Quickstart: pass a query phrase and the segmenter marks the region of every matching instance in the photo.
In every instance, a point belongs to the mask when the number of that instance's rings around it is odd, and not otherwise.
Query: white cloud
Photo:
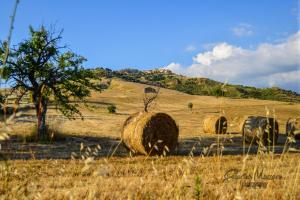
[[[285,88],[289,88],[288,87],[292,88],[297,91],[300,91],[300,69],[297,70],[288,72],[276,73],[271,75],[267,77],[267,80],[268,84],[270,87],[277,86]]]
[[[222,43],[217,45],[211,50],[213,51],[209,51],[202,53],[200,53],[193,58],[194,61],[204,65],[211,65],[211,63],[217,61],[224,60],[231,57],[233,54],[236,55],[242,53],[242,49],[229,45],[226,43]]]
[[[196,50],[197,48],[196,47],[192,45],[188,45],[185,49],[186,52],[192,52]]]
[[[164,68],[164,69],[168,69],[172,71],[173,72],[180,72],[182,69],[180,64],[179,63],[175,63],[173,62],[171,63],[165,67]]]
[[[260,44],[256,49],[247,49],[224,43],[217,44],[209,51],[198,53],[193,59],[194,63],[186,68],[177,63],[172,63],[169,65],[169,69],[178,73],[196,77],[206,77],[221,81],[228,80],[230,83],[239,84],[251,85],[260,87],[277,86],[283,87],[287,89],[293,89],[300,92],[300,74],[300,30],[284,41],[276,44],[266,43]]]
[[[253,30],[251,29],[253,29],[252,25],[245,23],[241,23],[235,27],[234,26],[231,30],[234,35],[240,37],[245,36],[249,36],[253,34]]]

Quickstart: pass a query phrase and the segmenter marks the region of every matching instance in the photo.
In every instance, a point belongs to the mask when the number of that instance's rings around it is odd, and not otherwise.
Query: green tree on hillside
[[[188,105],[189,110],[192,111],[193,107],[193,103],[189,102]]]
[[[64,115],[71,119],[75,114],[82,116],[78,108],[78,103],[84,101],[90,94],[90,88],[100,92],[100,86],[93,80],[94,76],[92,72],[83,68],[82,63],[87,59],[68,50],[66,46],[60,46],[61,37],[62,31],[59,33],[47,30],[42,25],[39,29],[35,30],[31,27],[29,28],[30,34],[29,38],[23,41],[13,48],[9,49],[9,55],[5,66],[3,66],[5,49],[7,48],[6,42],[1,42],[0,47],[0,62],[2,74],[2,78],[6,80],[13,90],[17,91],[21,90],[32,95],[32,99],[35,106],[38,130],[37,139],[43,139],[47,137],[46,126],[46,115],[49,102],[53,102],[62,113]]]
[[[224,95],[222,88],[222,86],[218,85],[214,87],[211,89],[211,95],[218,97],[220,97]]]

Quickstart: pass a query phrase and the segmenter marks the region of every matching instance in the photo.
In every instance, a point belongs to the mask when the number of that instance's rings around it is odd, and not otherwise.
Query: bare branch
[[[159,86],[157,90],[153,89],[155,88],[150,88],[152,89],[151,92],[147,93],[145,90],[144,95],[143,102],[144,104],[144,111],[147,112],[148,112],[148,110],[153,103],[156,99],[158,96],[160,89],[160,88]]]

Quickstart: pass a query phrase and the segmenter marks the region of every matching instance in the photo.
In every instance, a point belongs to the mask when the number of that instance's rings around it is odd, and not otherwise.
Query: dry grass
[[[299,155],[293,155],[279,156],[261,155],[259,156],[251,156],[246,160],[240,156],[212,157],[174,157],[150,158],[145,161],[144,157],[100,159],[95,161],[91,159],[79,160],[52,160],[8,161],[8,170],[9,179],[8,184],[0,190],[0,197],[10,199],[128,199],[241,199],[297,199],[300,195]],[[3,174],[0,183],[4,184]]]
[[[224,114],[228,121],[228,132],[235,132],[239,131],[238,124],[240,119],[246,115],[255,115],[266,116],[266,107],[271,114],[275,111],[277,122],[278,120],[280,132],[285,131],[285,124],[289,117],[298,117],[300,110],[300,104],[291,104],[284,102],[269,101],[249,99],[239,99],[219,98],[207,96],[201,96],[189,95],[171,90],[161,89],[155,105],[151,109],[157,112],[164,112],[170,115],[179,124],[180,132],[180,137],[193,137],[203,135],[202,127],[205,116],[212,114],[218,114],[221,110],[221,114]],[[71,121],[64,119],[58,121],[61,123],[60,130],[67,134],[96,136],[95,135],[119,137],[122,125],[127,118],[132,114],[143,110],[143,92],[146,85],[121,81],[113,79],[111,88],[101,93],[94,93],[89,100],[90,109],[82,108],[83,114],[88,117],[83,121],[79,119]],[[15,132],[26,132],[23,127],[34,123],[17,123],[15,127]],[[107,113],[107,105],[115,104],[118,109],[116,114],[111,114]],[[193,112],[187,112],[186,105],[188,102],[193,102]],[[53,109],[49,108],[48,115],[52,116],[60,114]],[[34,110],[30,110],[25,113],[34,115]],[[220,101],[222,103],[219,109]]]
[[[111,88],[101,93],[94,93],[89,100],[90,109],[82,108],[83,114],[88,117],[83,121],[79,120],[69,121],[63,118],[57,118],[57,112],[53,109],[49,109],[49,125],[56,128],[61,133],[66,135],[66,140],[47,144],[28,143],[21,141],[14,140],[15,136],[29,135],[35,122],[29,114],[34,114],[34,110],[28,110],[15,119],[14,123],[8,124],[11,130],[11,140],[2,144],[1,152],[8,157],[8,161],[0,160],[0,199],[300,199],[300,140],[291,148],[284,135],[286,120],[291,117],[298,117],[300,110],[300,105],[282,102],[266,101],[247,99],[233,99],[197,96],[193,96],[170,90],[161,89],[156,104],[152,107],[152,111],[168,113],[178,123],[180,131],[179,146],[173,156],[163,157],[149,157],[145,156],[131,157],[120,143],[121,128],[126,118],[132,114],[143,110],[143,93],[145,85],[113,80]],[[275,117],[279,124],[280,137],[278,146],[274,146],[275,153],[257,153],[257,147],[243,145],[243,139],[240,134],[235,134],[239,130],[238,123],[246,115],[257,115]],[[208,135],[203,133],[202,124],[204,117],[210,114],[222,114],[228,119],[228,134],[222,135]],[[114,104],[118,107],[117,114],[107,114],[107,104]],[[193,112],[186,110],[187,102],[193,102]],[[299,153],[286,153],[289,149]]]

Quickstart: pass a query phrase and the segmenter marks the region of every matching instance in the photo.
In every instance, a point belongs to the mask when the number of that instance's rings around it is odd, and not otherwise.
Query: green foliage
[[[117,109],[115,105],[109,105],[107,108],[108,112],[112,114],[115,113],[116,113],[116,109]]]
[[[145,77],[146,80],[151,81],[158,82],[156,81],[161,81],[165,80],[165,76],[162,74],[146,74]]]
[[[43,98],[49,100],[50,95],[53,95],[53,101],[65,116],[72,117],[74,113],[80,114],[77,103],[73,104],[69,103],[71,98],[76,102],[81,101],[86,97],[90,95],[90,88],[97,90],[101,90],[98,86],[90,81],[94,77],[94,73],[83,68],[82,63],[87,60],[85,58],[70,51],[61,51],[67,48],[64,46],[58,46],[61,39],[61,32],[57,35],[48,31],[42,26],[39,30],[35,30],[30,26],[30,38],[20,43],[16,49],[11,49],[7,65],[2,68],[4,76],[9,82],[11,80],[12,88],[16,89],[20,88],[32,93],[33,100],[36,104],[39,98]],[[1,47],[0,53],[2,52],[3,46]],[[2,60],[0,60],[1,65]]]
[[[107,78],[112,78],[112,73],[114,72],[110,69],[106,68],[102,68],[96,67],[98,68],[95,68],[91,70],[94,74],[95,77],[100,78],[106,77]]]
[[[141,78],[142,74],[141,71],[135,69],[127,68],[128,69],[119,70],[121,71],[117,71],[113,74],[117,77],[128,81],[135,82],[139,82],[137,81]]]
[[[222,86],[218,85],[214,87],[213,87],[210,94],[213,96],[219,97],[223,96],[223,92],[221,87]]]
[[[3,66],[4,58],[5,43],[0,43],[0,62],[2,73],[2,78],[5,78],[13,90],[21,90],[26,92],[30,92],[35,106],[39,121],[42,125],[42,129],[45,130],[45,119],[48,105],[50,101],[55,104],[58,109],[67,117],[71,118],[75,115],[81,115],[78,102],[84,102],[85,98],[90,95],[90,89],[100,91],[101,87],[95,82],[90,80],[95,79],[94,71],[85,70],[82,65],[86,59],[82,56],[78,55],[67,49],[67,47],[59,45],[62,38],[61,36],[62,32],[59,33],[47,31],[43,25],[37,30],[31,27],[29,28],[30,34],[29,38],[23,41],[9,51],[9,55],[5,66]]]
[[[4,105],[3,104],[5,101],[5,97],[0,91],[0,105]]]
[[[199,175],[197,175],[195,179],[195,190],[194,188],[195,194],[195,198],[196,200],[200,200],[201,199],[202,191],[201,184],[201,180]]]

